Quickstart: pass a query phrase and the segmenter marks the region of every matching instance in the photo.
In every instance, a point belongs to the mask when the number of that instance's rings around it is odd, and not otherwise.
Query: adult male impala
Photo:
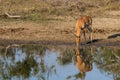
[[[77,47],[78,46],[80,42],[81,37],[81,33],[85,34],[84,35],[85,41],[86,39],[86,31],[87,29],[90,33],[90,38],[92,42],[92,18],[89,16],[82,16],[78,18],[76,24],[75,28],[76,42]]]

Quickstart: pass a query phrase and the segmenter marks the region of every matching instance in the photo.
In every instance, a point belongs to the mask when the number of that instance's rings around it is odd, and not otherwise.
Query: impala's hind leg
[[[89,32],[89,39],[91,42],[92,44],[92,34],[93,30],[91,26],[87,26],[87,28]]]
[[[83,34],[85,42],[86,42],[86,32],[87,31],[83,30]]]
[[[89,39],[92,45],[92,32],[89,32]]]
[[[90,34],[91,43],[92,45],[92,31]]]

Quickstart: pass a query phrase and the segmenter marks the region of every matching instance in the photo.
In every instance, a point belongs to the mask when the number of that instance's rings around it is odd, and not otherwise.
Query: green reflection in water
[[[94,61],[101,71],[107,73],[108,75],[112,74],[114,79],[115,80],[120,80],[120,48],[116,47],[106,47],[108,48],[104,47],[100,47],[96,49],[94,50],[96,50],[96,54],[94,56]]]
[[[25,60],[22,62],[20,62],[20,61],[15,64],[15,66],[11,66],[9,70],[11,70],[9,72],[11,77],[12,76],[19,76],[17,77],[23,76],[23,78],[28,78],[30,76],[31,68],[34,68],[35,70],[36,71],[39,71],[35,69],[37,69],[38,64],[37,66],[37,64],[33,57],[29,57],[27,56]],[[36,72],[33,74],[38,73]]]
[[[2,65],[1,70],[2,70],[0,74],[2,75],[2,79],[6,80],[7,79],[12,79],[10,78],[15,76],[20,78],[22,75],[22,79],[25,79],[29,77],[32,70],[34,70],[34,74],[35,76],[38,72],[38,66],[39,68],[38,64],[35,59],[34,56],[36,54],[40,55],[40,57],[45,55],[45,50],[47,49],[43,46],[35,45],[28,46],[30,45],[26,45],[26,46],[19,47],[17,48],[13,48],[15,47],[7,49],[7,51],[5,54],[5,49],[1,49],[0,52],[1,61],[0,59],[0,65]],[[15,61],[15,57],[16,53],[18,55],[17,59],[18,57],[19,59],[19,55],[23,55],[21,54],[24,53],[26,54],[22,56],[25,57],[21,62],[21,60],[19,61]],[[41,67],[42,69],[40,70],[45,70],[42,67],[44,65],[41,65]],[[20,54],[18,54],[17,53],[18,52],[20,51]]]
[[[59,64],[64,65],[66,65],[72,62],[72,58],[76,57],[75,56],[75,51],[72,49],[67,48],[66,50],[62,50],[58,58],[58,60]]]
[[[56,64],[59,66],[63,66],[68,65],[72,63],[76,64],[76,60],[75,49],[74,47],[69,47],[65,48],[63,47],[59,49],[59,48],[55,47],[53,52],[57,52],[56,53],[57,55],[55,55],[57,59],[55,64],[50,64],[52,65],[46,63],[46,56],[49,55],[53,55],[51,54],[46,54],[46,50],[48,50],[52,51],[53,49],[53,47],[49,47],[41,45],[23,45],[25,46],[17,47],[11,47],[8,49],[6,54],[3,53],[5,53],[5,49],[1,48],[0,51],[0,76],[2,80],[3,80],[9,79],[7,80],[15,79],[20,79],[25,80],[23,79],[28,79],[32,76],[37,77],[38,80],[53,80],[48,78],[52,77],[51,76],[55,75],[59,75],[59,74],[57,70]],[[120,78],[120,48],[114,47],[91,47],[93,48],[87,47],[81,47],[80,52],[83,56],[82,59],[84,60],[86,59],[86,55],[91,54],[93,58],[92,57],[93,63],[95,63],[98,68],[103,72],[108,74],[109,75],[113,75],[114,80],[119,80]],[[83,79],[81,78],[86,77],[86,74],[81,74],[81,72],[77,73],[73,74],[75,75],[68,74],[70,75],[65,75],[67,76],[66,79],[73,79],[74,77],[74,80]],[[58,51],[60,53],[58,54],[57,53]],[[20,60],[19,58],[20,55]]]

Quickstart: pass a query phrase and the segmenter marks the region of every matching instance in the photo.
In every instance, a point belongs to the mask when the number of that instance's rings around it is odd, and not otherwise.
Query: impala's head
[[[86,26],[89,31],[92,32],[92,19],[89,15],[88,17],[88,21],[86,22]]]

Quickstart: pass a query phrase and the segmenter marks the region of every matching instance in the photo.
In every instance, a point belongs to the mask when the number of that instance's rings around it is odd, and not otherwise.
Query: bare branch
[[[9,18],[21,18],[21,16],[19,15],[11,15],[6,12],[5,11],[5,15]]]
[[[18,44],[11,44],[13,45],[8,45],[5,50],[5,53],[4,53],[6,57],[7,52],[10,47],[13,47],[22,46]]]

